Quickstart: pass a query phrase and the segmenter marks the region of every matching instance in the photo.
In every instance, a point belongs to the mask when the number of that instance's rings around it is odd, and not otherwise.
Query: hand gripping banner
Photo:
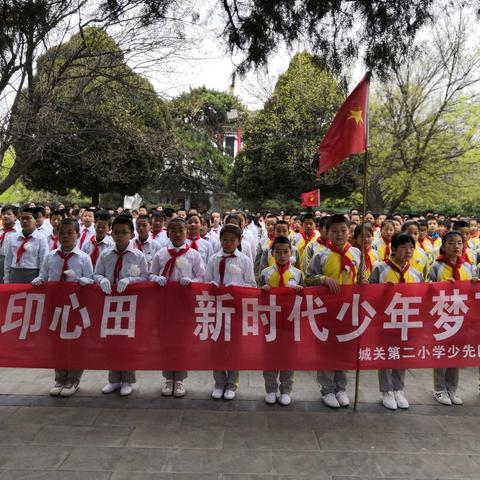
[[[193,284],[187,287],[172,283],[163,288],[151,283],[132,285],[122,294],[104,295],[97,286],[82,287],[72,283],[50,283],[38,288],[27,285],[0,285],[0,367],[19,367],[136,370],[282,370],[415,368],[480,366],[480,286],[469,281],[414,284],[344,286],[339,295],[330,294],[326,287],[305,288],[300,294],[289,288],[273,289],[268,293],[256,288],[236,287],[220,288],[207,284]]]

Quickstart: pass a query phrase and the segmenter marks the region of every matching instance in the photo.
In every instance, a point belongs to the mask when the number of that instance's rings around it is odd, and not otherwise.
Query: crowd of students
[[[201,215],[197,210],[149,209],[143,206],[133,212],[109,209],[79,208],[65,209],[63,205],[53,210],[46,207],[30,205],[21,209],[7,204],[1,209],[0,250],[0,283],[30,283],[35,286],[51,281],[77,282],[81,285],[97,284],[104,293],[124,292],[130,284],[151,280],[161,287],[173,281],[187,287],[193,282],[209,282],[216,285],[259,287],[266,290],[277,287],[289,287],[299,291],[305,286],[324,285],[333,293],[339,293],[343,285],[362,283],[411,283],[427,281],[477,281],[477,267],[480,255],[480,241],[477,218],[446,217],[432,214],[388,217],[367,212],[363,226],[358,211],[352,210],[348,215],[310,212],[295,216],[281,212],[255,216],[245,211],[217,212]],[[405,369],[387,369],[378,372],[382,403],[387,409],[408,408],[409,403],[404,392]],[[317,371],[322,401],[331,408],[346,407],[351,403],[346,393],[347,371]],[[264,371],[266,404],[290,405],[294,371]],[[434,398],[443,405],[462,405],[462,399],[458,396],[459,368],[434,369]],[[213,378],[212,399],[234,400],[239,380],[239,371],[214,371]],[[55,371],[55,386],[49,391],[52,396],[69,397],[78,390],[83,370],[59,370]],[[117,391],[124,396],[129,395],[136,380],[134,371],[110,371],[102,392],[108,394]],[[161,390],[163,396],[183,397],[186,393],[185,382],[188,371],[164,371],[165,382]]]

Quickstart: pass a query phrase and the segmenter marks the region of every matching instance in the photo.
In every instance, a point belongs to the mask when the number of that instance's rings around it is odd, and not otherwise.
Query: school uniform
[[[157,251],[163,247],[158,242],[149,237],[148,236],[146,240],[142,241],[138,238],[137,234],[134,239],[131,240],[131,246],[141,251],[144,255],[146,259],[147,263],[147,268],[149,271],[151,264],[152,260]]]
[[[308,266],[310,262],[314,255],[325,248],[327,241],[322,239],[320,235],[315,242],[310,242],[305,249],[304,252],[302,263],[300,268],[304,273],[308,270]]]
[[[69,252],[63,252],[60,245],[57,249],[51,251],[47,254],[40,270],[39,277],[43,282],[56,282],[60,281],[73,282],[78,282],[80,278],[85,279],[89,279],[93,282],[93,267],[89,256],[76,247]],[[55,383],[62,385],[72,384],[73,385],[78,385],[84,370],[59,369],[55,369]],[[71,271],[75,273],[75,277],[65,274],[66,271]]]
[[[455,265],[441,255],[432,265],[428,273],[428,280],[435,282],[447,281],[451,279],[460,280],[469,280],[473,277],[477,276],[477,268],[470,263],[462,259],[458,259]],[[459,382],[459,368],[434,368],[434,388],[435,392],[456,392]]]
[[[369,283],[417,283],[424,281],[422,274],[408,264],[404,271],[399,272],[399,267],[394,264],[390,259],[385,262],[381,262],[373,271],[369,278]],[[393,391],[403,391],[404,387],[405,369],[384,369],[378,371],[379,385],[379,390],[383,393]]]
[[[429,262],[429,266],[431,265],[434,260],[434,252],[433,247],[430,241],[428,241],[426,237],[421,242],[419,239],[418,243],[419,247],[425,252],[428,258]]]
[[[293,235],[291,240],[291,244],[297,248],[299,254],[300,260],[300,265],[303,265],[303,259],[305,250],[308,248],[309,244],[316,242],[320,235],[320,234],[316,229],[311,237],[307,237],[303,232]]]
[[[205,281],[210,282],[214,282],[220,285],[226,285],[247,286],[256,287],[255,274],[254,276],[253,264],[250,258],[237,249],[231,254],[227,254],[222,249],[211,257],[206,268]],[[213,375],[215,382],[215,389],[236,391],[239,380],[239,371],[222,371],[213,371]]]
[[[79,238],[77,242],[77,246],[78,246],[80,250],[82,250],[84,245],[86,244],[91,237],[91,236],[96,234],[94,224],[92,224],[88,227],[86,227],[82,224],[80,227]]]
[[[412,257],[409,262],[411,267],[413,268],[421,274],[424,280],[427,278],[429,265],[429,259],[425,251],[417,244],[413,253]]]
[[[259,274],[266,268],[271,266],[275,264],[275,260],[273,256],[271,247],[266,247],[262,252],[262,256],[260,261],[259,270]],[[291,265],[299,269],[300,267],[300,260],[298,251],[295,246],[291,246],[291,253],[290,261]]]
[[[141,282],[148,281],[148,272],[146,259],[142,252],[134,248],[129,244],[123,252],[119,252],[115,247],[106,249],[102,251],[96,263],[94,274],[95,283],[99,284],[105,278],[109,280],[112,285],[116,284],[121,279],[128,278],[132,284]],[[136,383],[136,378],[135,371],[109,371],[109,375],[108,380],[110,384],[121,383]]]
[[[157,232],[150,231],[150,237],[161,245],[162,248],[167,246],[169,242],[169,239],[167,233],[167,229],[163,228],[161,231]]]
[[[101,253],[105,250],[109,248],[114,248],[115,244],[113,240],[110,235],[106,235],[102,240],[98,241],[95,235],[93,235],[86,241],[81,249],[84,252],[89,255],[92,262],[94,269]]]
[[[4,284],[4,268],[6,252],[7,247],[8,243],[8,240],[11,236],[16,234],[19,230],[14,226],[5,228],[7,227],[0,228],[0,284]]]
[[[40,226],[36,227],[36,230],[37,232],[42,234],[47,240],[53,231],[53,228],[49,222],[44,221]]]
[[[290,265],[284,272],[280,272],[278,265],[274,261],[274,264],[262,270],[259,280],[259,286],[268,285],[273,288],[282,287],[292,287],[296,285],[303,285],[303,276],[300,270]],[[266,393],[275,393],[279,390],[281,394],[290,394],[293,386],[294,371],[280,371],[263,371]]]
[[[472,236],[468,242],[468,247],[474,252],[475,252],[480,249],[480,238],[477,234],[477,236],[473,237]]]
[[[439,234],[435,233],[433,236],[427,235],[426,240],[430,245],[431,250],[434,261],[439,254],[442,243],[442,240]]]
[[[208,263],[208,260],[213,253],[212,247],[210,243],[199,235],[195,237],[187,237],[186,243],[193,249],[198,251],[202,258],[204,266]]]
[[[359,249],[352,247],[349,243],[345,244],[342,254],[328,241],[326,247],[315,254],[310,263],[307,270],[307,284],[317,284],[323,275],[335,279],[339,285],[351,285],[357,283],[357,273],[361,260],[361,253]],[[323,397],[329,394],[334,394],[346,390],[347,382],[347,372],[342,370],[330,371],[321,370],[317,372],[317,380],[321,386],[321,393]]]
[[[221,248],[221,244],[218,236],[213,235],[209,230],[202,238],[210,243],[210,244],[212,251],[212,255],[218,252]]]
[[[59,240],[57,235],[52,231],[52,232],[48,237],[47,239],[50,251],[53,251],[57,249],[59,245]]]
[[[379,256],[381,261],[385,261],[389,259],[390,259],[391,253],[391,241],[388,241],[383,238],[383,236],[381,236],[376,240],[374,240],[372,244],[372,248],[377,251],[378,255]]]
[[[377,251],[371,247],[365,251],[365,278],[368,280],[372,273],[374,269],[381,261]]]
[[[205,273],[205,269],[201,254],[190,246],[185,243],[178,247],[174,247],[170,241],[168,246],[158,250],[153,257],[149,275],[150,281],[155,281],[160,276],[165,277],[168,282],[173,281],[177,282],[184,278],[189,278],[193,282],[200,282],[204,281]],[[176,382],[184,380],[188,375],[188,371],[162,371],[163,376],[168,380]]]
[[[9,237],[6,249],[5,263],[4,268],[4,283],[29,283],[38,276],[40,268],[49,250],[48,243],[44,235],[35,230],[29,235],[25,236],[23,231],[17,232]]]

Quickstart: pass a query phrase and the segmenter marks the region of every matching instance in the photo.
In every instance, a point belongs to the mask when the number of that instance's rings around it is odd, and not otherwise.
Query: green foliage
[[[343,163],[339,168],[322,175],[319,181],[315,178],[318,167],[317,146],[323,136],[343,99],[342,91],[334,78],[323,66],[319,60],[307,53],[296,54],[292,60],[287,71],[280,76],[272,96],[266,103],[264,109],[247,120],[244,130],[244,149],[236,158],[231,179],[231,186],[242,199],[261,207],[266,199],[277,199],[284,203],[299,198],[300,193],[320,186],[323,196],[341,197],[347,195],[358,186],[358,173],[361,162],[357,157]]]
[[[95,196],[102,192],[133,193],[150,182],[152,173],[161,167],[163,146],[168,133],[170,121],[166,107],[147,80],[134,73],[124,62],[123,55],[110,37],[103,31],[90,27],[81,34],[74,35],[67,43],[51,48],[38,61],[38,100],[44,102],[41,113],[43,134],[48,130],[44,154],[23,177],[28,188],[45,189],[53,192],[64,193],[75,187],[87,195]],[[68,79],[52,90],[52,78],[59,74],[70,55],[79,48],[88,50],[89,54],[78,63],[68,63]],[[12,123],[22,124],[28,129],[28,107],[20,102],[16,107]],[[17,155],[21,155],[23,144],[16,144]],[[48,99],[47,92],[52,92],[52,97]]]

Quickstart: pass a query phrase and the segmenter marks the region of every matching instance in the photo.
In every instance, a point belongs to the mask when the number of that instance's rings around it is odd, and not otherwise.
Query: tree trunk
[[[368,209],[376,213],[384,213],[385,204],[381,192],[378,179],[370,178],[367,193],[367,201]]]

